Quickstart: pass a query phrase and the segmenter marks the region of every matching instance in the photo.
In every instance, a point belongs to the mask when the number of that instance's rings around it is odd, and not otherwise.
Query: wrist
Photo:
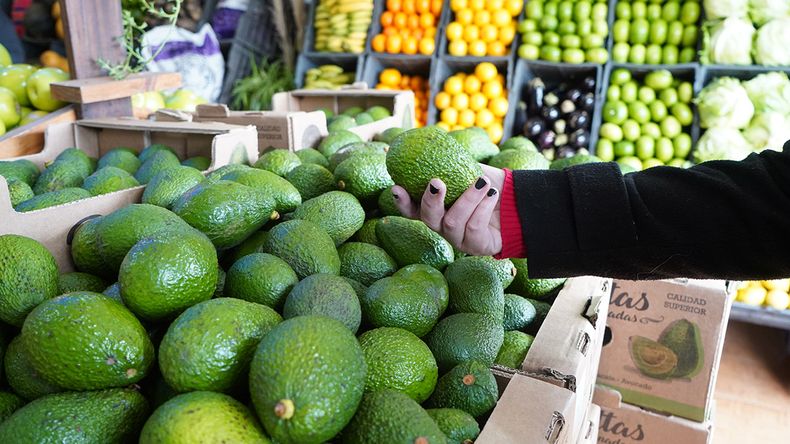
[[[502,251],[495,257],[499,258],[520,257],[526,257],[526,249],[523,239],[522,222],[519,217],[516,201],[515,191],[512,172],[509,169],[501,170],[503,174],[502,185],[502,191],[500,205],[500,229],[502,241]]]

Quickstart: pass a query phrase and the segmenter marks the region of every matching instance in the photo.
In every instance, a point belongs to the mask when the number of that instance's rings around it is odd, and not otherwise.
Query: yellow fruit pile
[[[484,61],[476,66],[473,73],[457,73],[449,77],[444,83],[443,90],[435,96],[435,106],[440,112],[437,125],[447,130],[461,129],[476,126],[486,130],[492,142],[499,143],[503,135],[503,121],[508,109],[508,101],[504,75],[500,74],[494,64]]]
[[[373,0],[321,0],[315,11],[314,25],[315,31],[315,50],[321,52],[347,52],[359,54],[364,53],[368,30],[372,20]]]
[[[524,0],[450,0],[450,6],[454,16],[454,20],[446,26],[446,34],[448,41],[448,53],[453,56],[507,56],[509,45],[513,42],[516,32],[516,25],[515,20],[520,14],[524,4]]]
[[[419,75],[403,75],[397,69],[391,68],[383,69],[379,76],[379,83],[375,89],[396,90],[410,90],[414,92],[415,108],[415,126],[420,127],[425,126],[427,122],[430,89],[430,85],[428,79]]]
[[[780,310],[790,309],[790,279],[778,279],[780,280],[756,281],[744,282],[740,287],[736,295],[736,301],[755,306],[765,306]]]

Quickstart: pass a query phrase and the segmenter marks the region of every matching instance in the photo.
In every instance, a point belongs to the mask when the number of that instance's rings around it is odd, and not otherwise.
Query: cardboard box
[[[707,420],[716,379],[731,302],[729,295],[730,287],[723,281],[675,280],[651,281],[635,281],[614,280],[607,326],[611,333],[611,342],[604,345],[598,377],[598,383],[620,391],[625,402],[653,410],[702,422]]]
[[[246,111],[231,111],[226,105],[210,104],[198,105],[196,113],[188,113],[171,110],[161,110],[157,112],[155,117],[157,121],[175,121],[216,122],[237,125],[254,125],[258,132],[258,141],[259,151],[263,153],[271,148],[284,149],[295,151],[305,148],[315,148],[328,133],[325,114],[320,111],[306,112]]]
[[[667,416],[645,410],[622,402],[620,394],[616,391],[599,386],[595,392],[594,402],[600,406],[601,414],[597,442],[603,444],[707,444],[712,442],[713,425],[711,420],[702,423],[671,416]]]
[[[601,408],[595,404],[591,404],[587,420],[589,427],[587,433],[581,436],[580,444],[594,444],[598,442],[599,431],[601,416]]]
[[[568,280],[556,299],[519,370],[495,366],[493,370],[500,387],[501,397],[476,442],[480,444],[533,443],[578,443],[582,437],[589,436],[589,414],[604,331],[611,280],[592,277],[581,277]]]
[[[113,148],[120,146],[128,147],[139,151],[152,143],[163,143],[173,148],[182,158],[198,155],[210,156],[212,162],[209,171],[230,163],[255,162],[258,156],[257,133],[254,127],[243,127],[223,124],[177,123],[154,122],[126,119],[96,119],[54,125],[47,128],[45,147],[40,153],[19,158],[28,159],[41,168],[67,148],[77,146],[91,156],[98,157]],[[32,238],[42,243],[55,257],[61,272],[73,271],[68,242],[69,234],[73,227],[88,216],[106,214],[140,200],[145,186],[137,187],[31,212],[19,213],[12,208],[6,181],[0,176],[0,234],[17,234]]]
[[[415,107],[413,91],[397,91],[368,89],[367,84],[359,83],[353,87],[339,90],[298,90],[274,94],[272,102],[273,110],[281,112],[312,111],[328,109],[337,114],[353,106],[358,106],[366,109],[376,105],[385,107],[390,111],[391,117],[355,127],[349,130],[368,142],[376,135],[392,127],[412,128],[414,124]]]
[[[26,125],[17,128],[7,133],[0,137],[0,159],[6,159],[38,153],[43,149],[44,143],[44,135],[46,128],[53,124],[65,122],[72,122],[77,120],[76,112],[73,105],[68,105]]]

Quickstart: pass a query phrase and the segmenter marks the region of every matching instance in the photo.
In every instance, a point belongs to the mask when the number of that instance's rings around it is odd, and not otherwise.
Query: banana
[[[344,72],[343,68],[337,65],[323,65],[318,68],[317,68],[322,74],[327,75],[336,75],[341,74]]]
[[[366,11],[369,13],[371,13],[373,9],[373,5],[369,3],[357,3],[355,4],[347,4],[341,5],[336,8],[336,12],[342,14],[355,12]]]
[[[364,45],[365,40],[367,37],[367,33],[365,32],[350,32],[348,35],[348,40],[352,41],[356,40],[360,42]]]

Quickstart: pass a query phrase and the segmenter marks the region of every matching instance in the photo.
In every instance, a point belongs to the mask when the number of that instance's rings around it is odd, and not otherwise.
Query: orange
[[[498,41],[494,41],[487,44],[487,54],[490,56],[503,56],[507,55],[507,50],[505,46],[502,42]]]
[[[468,5],[468,4],[467,0],[450,0],[450,7],[453,12],[457,12],[463,9],[467,9]]]
[[[477,11],[480,10],[484,10],[486,6],[486,1],[484,0],[469,0],[468,4],[470,9]]]
[[[491,19],[491,15],[489,11],[485,10],[479,10],[474,13],[474,24],[481,27],[490,23]]]
[[[449,43],[448,48],[448,53],[453,56],[467,56],[467,43],[463,40],[454,40]]]
[[[475,93],[470,96],[470,110],[474,111],[478,111],[488,106],[488,100],[484,94],[480,93]]]
[[[452,22],[446,26],[446,35],[448,40],[452,42],[463,39],[464,27],[458,22]]]
[[[435,39],[437,29],[435,28],[437,27],[432,27],[424,30],[424,34],[423,36],[428,38]]]
[[[504,131],[502,125],[498,123],[493,123],[485,129],[489,136],[489,137],[493,143],[498,144],[501,140],[503,136]]]
[[[416,12],[421,13],[419,14],[426,13],[430,13],[431,4],[431,0],[416,0],[415,4]]]
[[[424,36],[424,32],[422,28],[418,28],[411,31],[411,36],[415,37],[418,41],[422,39]]]
[[[470,75],[464,79],[463,87],[463,91],[470,95],[474,94],[480,91],[482,85],[479,79],[476,76]]]
[[[474,12],[469,9],[464,9],[456,12],[455,20],[459,23],[463,25],[468,25],[473,23],[474,19]]]
[[[503,9],[494,10],[491,14],[491,23],[499,27],[503,27],[506,26],[512,22],[512,18],[508,11]]]
[[[399,33],[399,34],[404,41],[411,36],[411,30],[407,28],[405,29],[401,29]]]
[[[419,53],[423,55],[432,55],[435,50],[435,43],[433,38],[423,37],[419,42]]]
[[[504,85],[505,83],[505,78],[503,74],[498,74],[497,76],[497,80],[500,84]]]
[[[387,10],[394,12],[398,12],[401,11],[402,4],[401,0],[387,0],[386,2]]]
[[[481,57],[485,56],[487,51],[487,47],[485,42],[481,40],[477,40],[470,43],[468,47],[468,51],[469,55],[477,57]]]
[[[454,76],[462,80],[464,80],[467,76],[468,75],[464,72],[459,72],[454,75]]]
[[[401,35],[393,35],[388,37],[386,44],[386,51],[389,53],[396,54],[401,52],[403,39]]]
[[[388,85],[381,83],[375,87],[375,89],[380,90],[390,90],[393,88]]]
[[[469,96],[465,93],[460,93],[453,96],[452,101],[452,107],[460,110],[464,110],[468,108],[469,104]]]
[[[516,32],[515,26],[506,26],[499,29],[498,40],[504,45],[509,45],[513,42]]]
[[[442,92],[437,93],[434,100],[434,104],[439,111],[443,110],[450,107],[452,99],[451,95],[444,91],[440,91]]]
[[[504,91],[502,84],[496,80],[492,80],[494,81],[489,81],[484,83],[482,87],[482,91],[485,96],[490,99],[496,98],[502,96]]]
[[[440,112],[440,120],[445,123],[452,126],[457,124],[458,120],[458,111],[451,107],[452,108],[447,108]]]
[[[403,0],[402,3],[402,11],[406,13],[407,14],[413,14],[417,11],[416,10],[415,0]]]
[[[410,29],[418,29],[420,26],[420,16],[416,14],[410,14],[407,19],[407,27]]]
[[[505,0],[505,9],[509,12],[512,17],[516,17],[520,15],[522,9],[524,4],[524,0]]]
[[[411,55],[417,54],[418,50],[418,40],[414,37],[409,37],[404,40],[403,44],[402,53]]]
[[[379,76],[379,82],[382,84],[388,85],[392,87],[396,87],[400,84],[401,80],[401,73],[397,69],[391,68],[387,68],[382,70]]]
[[[400,85],[400,89],[405,90],[409,88],[410,80],[411,82],[411,77],[407,75],[403,75],[401,79]]]
[[[402,29],[407,27],[408,15],[402,12],[399,12],[394,15],[393,25],[397,28]]]
[[[382,26],[383,27],[387,27],[392,25],[394,17],[394,13],[390,11],[386,11],[382,13],[380,21]]]
[[[474,25],[468,25],[463,28],[463,39],[468,42],[472,42],[479,39],[479,28]]]
[[[486,0],[486,9],[492,12],[493,13],[494,11],[504,9],[504,0]]]
[[[482,128],[487,128],[495,122],[495,118],[492,112],[485,108],[477,112],[475,121],[475,125]]]
[[[489,103],[488,108],[496,118],[503,118],[506,114],[508,110],[508,100],[504,97],[497,97],[490,100]]]
[[[448,132],[451,131],[451,126],[441,121],[436,123],[436,126]]]
[[[435,16],[429,13],[422,13],[419,17],[419,27],[424,28],[422,29],[429,28],[435,26]]]
[[[455,76],[450,76],[445,82],[444,87],[444,91],[451,95],[455,95],[460,93],[464,91],[464,81],[459,78]]]
[[[415,91],[416,96],[419,96],[425,93],[422,90],[423,82],[423,78],[420,76],[414,75],[416,76],[413,76],[410,82],[409,87],[411,90]]]
[[[466,128],[474,126],[475,121],[476,117],[476,113],[469,109],[465,109],[460,112],[458,118],[458,124]]]
[[[497,68],[493,63],[489,62],[482,62],[475,67],[474,73],[477,78],[482,82],[487,82],[495,79],[498,73]]]
[[[387,27],[383,29],[382,34],[384,34],[386,36],[390,36],[399,34],[399,31],[394,27]]]
[[[443,0],[431,0],[431,12],[432,12],[434,16],[439,17],[441,13],[443,4]]]
[[[496,26],[491,24],[488,24],[481,27],[480,38],[482,40],[486,43],[489,43],[497,40],[498,36],[498,30]]]
[[[387,37],[383,34],[377,34],[371,42],[371,46],[374,52],[384,52],[386,49],[386,45]]]

